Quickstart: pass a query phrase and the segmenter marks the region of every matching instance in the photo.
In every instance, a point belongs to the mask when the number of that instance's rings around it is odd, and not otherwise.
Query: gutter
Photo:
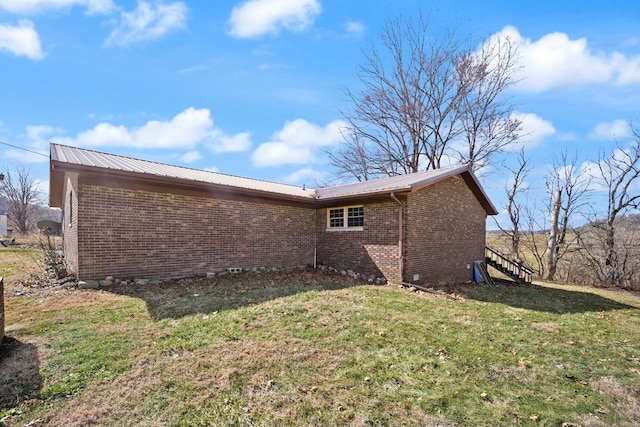
[[[394,192],[390,192],[390,196],[394,201],[398,203],[399,207],[398,212],[398,228],[399,226],[398,235],[398,269],[400,277],[399,277],[401,284],[404,279],[404,270],[403,247],[403,232],[404,228],[403,221],[403,205],[401,201],[396,197]]]

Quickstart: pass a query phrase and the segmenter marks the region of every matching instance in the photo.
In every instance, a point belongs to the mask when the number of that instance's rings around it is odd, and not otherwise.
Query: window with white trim
[[[327,228],[331,230],[362,230],[364,225],[364,210],[363,206],[345,206],[347,207],[331,208],[327,209]]]

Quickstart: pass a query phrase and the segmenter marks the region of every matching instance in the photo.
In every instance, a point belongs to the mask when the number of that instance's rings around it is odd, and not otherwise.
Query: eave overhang
[[[191,194],[217,197],[232,198],[314,208],[351,204],[358,204],[368,201],[388,200],[393,197],[406,198],[407,194],[418,191],[433,184],[455,177],[462,178],[488,215],[496,215],[498,212],[467,165],[382,179],[317,189],[306,189],[298,187],[215,173],[167,165],[71,147],[52,144],[50,159],[50,180],[49,203],[51,207],[62,207],[64,202],[64,185],[65,173],[76,173],[92,182],[125,187],[130,185],[143,186],[147,188],[160,188],[167,192],[173,189]]]

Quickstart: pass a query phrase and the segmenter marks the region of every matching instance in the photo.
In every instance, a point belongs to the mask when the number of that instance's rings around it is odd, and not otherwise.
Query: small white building
[[[4,213],[0,213],[0,237],[6,237],[8,232],[7,227],[7,214]]]
[[[1,196],[0,197],[0,237],[8,237],[8,216],[9,212],[7,199]],[[0,178],[3,176],[0,172]]]

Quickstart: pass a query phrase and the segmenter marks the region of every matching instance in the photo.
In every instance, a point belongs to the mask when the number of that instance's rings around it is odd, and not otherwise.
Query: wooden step
[[[533,276],[533,270],[516,261],[510,259],[491,248],[487,247],[485,249],[485,260],[486,264],[491,266],[502,273],[519,283],[530,284]]]

